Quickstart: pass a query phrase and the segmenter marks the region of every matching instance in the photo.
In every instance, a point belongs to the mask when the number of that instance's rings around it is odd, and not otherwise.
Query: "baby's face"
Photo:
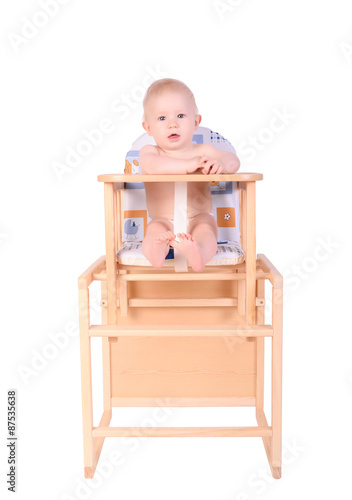
[[[145,113],[145,119],[143,126],[149,135],[153,136],[158,146],[165,151],[173,151],[186,149],[191,145],[194,132],[197,129],[201,119],[200,115],[196,113],[195,106],[191,99],[185,92],[172,90],[165,90],[161,95],[152,96],[146,104]]]

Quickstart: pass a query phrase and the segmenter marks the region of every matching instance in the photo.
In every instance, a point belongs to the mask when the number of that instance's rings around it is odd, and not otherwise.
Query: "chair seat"
[[[242,263],[244,260],[244,254],[238,242],[225,241],[227,242],[218,242],[217,251],[214,257],[208,262],[207,266],[232,265],[236,265]],[[124,242],[117,254],[117,260],[119,264],[126,265],[147,266],[151,266],[150,262],[145,257],[142,252],[142,241]],[[174,252],[172,248],[170,251],[165,260],[165,266],[171,267],[174,266]]]

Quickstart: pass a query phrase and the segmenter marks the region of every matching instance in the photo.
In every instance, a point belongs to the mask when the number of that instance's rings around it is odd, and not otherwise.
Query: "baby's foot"
[[[180,253],[186,257],[190,265],[194,271],[199,272],[204,271],[204,263],[200,248],[198,244],[192,236],[193,235],[182,233],[178,233],[177,236],[178,240],[170,241],[170,245],[180,252]]]
[[[169,251],[170,242],[176,238],[176,235],[169,231],[166,232],[161,234],[154,240],[152,247],[152,265],[157,268],[161,268],[163,265],[166,257]]]

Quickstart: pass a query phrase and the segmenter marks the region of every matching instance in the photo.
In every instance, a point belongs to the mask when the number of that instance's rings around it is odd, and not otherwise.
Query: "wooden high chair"
[[[99,175],[98,180],[104,183],[106,254],[90,266],[79,278],[80,330],[84,449],[85,477],[93,478],[105,437],[118,436],[159,436],[194,437],[201,436],[262,437],[273,478],[281,478],[282,301],[282,276],[264,255],[256,255],[256,182],[263,179],[261,174],[239,173],[230,175],[213,175],[210,180],[238,182],[240,196],[241,230],[241,243],[246,262],[235,266],[207,266],[202,273],[178,272],[173,269],[122,265],[117,263],[116,254],[121,245],[124,187],[125,182],[209,182],[209,176],[189,175]],[[134,407],[149,407],[158,406],[197,407],[254,406],[256,411],[257,427],[109,427],[113,407]],[[91,357],[91,337],[101,337],[103,345],[103,382],[104,410],[99,426],[93,426],[93,415]],[[272,337],[272,353],[271,422],[269,426],[263,409],[264,399],[264,337]],[[102,297],[102,325],[91,325],[89,314],[89,285],[95,280],[101,281]],[[272,321],[268,326],[264,321],[265,298],[265,281],[270,282],[272,291]]]

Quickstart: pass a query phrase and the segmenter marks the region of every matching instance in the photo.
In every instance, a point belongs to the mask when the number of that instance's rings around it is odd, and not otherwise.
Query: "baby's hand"
[[[200,161],[201,157],[199,156],[195,156],[187,160],[186,161],[186,173],[189,174],[196,172],[200,167]]]
[[[218,160],[205,156],[201,156],[199,162],[199,166],[202,170],[203,174],[207,175],[210,174],[220,174],[224,171],[224,167],[222,163]]]

